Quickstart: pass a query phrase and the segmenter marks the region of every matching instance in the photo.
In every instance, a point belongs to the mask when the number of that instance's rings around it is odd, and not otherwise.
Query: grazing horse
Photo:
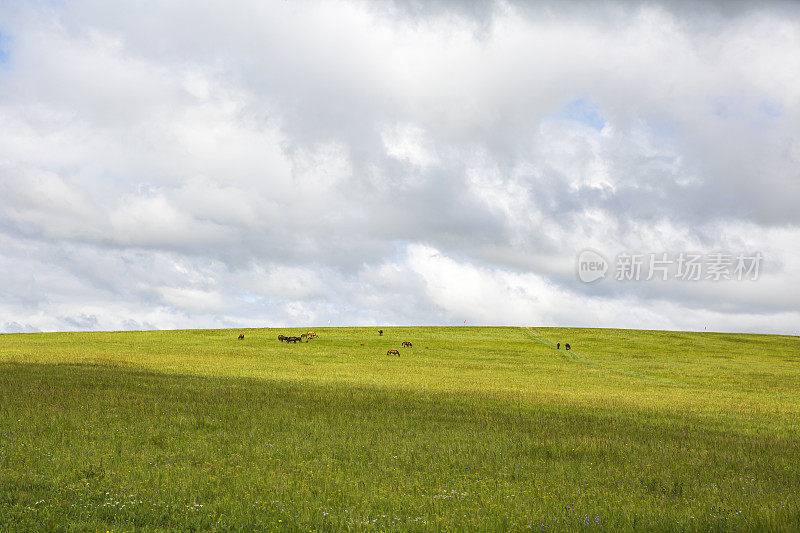
[[[572,349],[571,348],[569,344],[567,342],[565,345],[565,349],[568,350]]]
[[[238,337],[238,340],[243,340],[245,338],[244,334],[240,334]]]
[[[383,335],[383,330],[382,329],[378,331],[380,337],[381,336]]]
[[[387,351],[387,355],[397,355],[399,358],[400,354],[399,351],[395,349],[391,349]]]
[[[560,348],[561,343],[559,343],[561,342],[557,343],[557,349],[561,349]]]
[[[281,334],[277,337],[279,341],[285,341],[287,337]]]
[[[289,342],[296,343],[300,341],[301,341],[301,337],[293,336],[291,337],[286,337],[286,341],[287,343]]]
[[[404,341],[402,344],[403,347],[412,347],[412,343],[407,341]]]
[[[307,334],[309,339],[317,338],[319,336],[313,331],[308,331]]]

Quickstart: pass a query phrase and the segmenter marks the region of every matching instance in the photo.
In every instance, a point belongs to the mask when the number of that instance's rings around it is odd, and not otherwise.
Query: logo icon
[[[591,283],[604,278],[609,268],[609,263],[601,254],[593,250],[587,249],[581,252],[578,256],[577,263],[577,270],[579,279],[585,283]]]

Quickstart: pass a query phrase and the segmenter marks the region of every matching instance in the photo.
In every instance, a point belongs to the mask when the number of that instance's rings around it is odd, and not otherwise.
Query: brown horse
[[[238,337],[238,340],[243,340],[245,338],[244,334],[240,334]]]
[[[391,349],[387,351],[387,355],[397,355],[399,358],[400,354],[399,351],[395,349]]]
[[[404,341],[402,344],[403,347],[407,347],[411,348],[412,347],[412,343],[407,341]]]

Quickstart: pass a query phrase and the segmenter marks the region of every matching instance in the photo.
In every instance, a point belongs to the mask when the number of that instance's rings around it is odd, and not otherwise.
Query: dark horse
[[[412,343],[407,341],[404,341],[402,344],[403,347],[412,347]]]
[[[245,338],[244,334],[240,334],[238,337],[238,340],[243,340]]]
[[[571,348],[569,344],[567,344],[569,343],[565,344],[565,348],[566,350],[570,350]]]
[[[397,355],[399,358],[400,354],[399,351],[395,349],[391,349],[387,351],[387,355]]]

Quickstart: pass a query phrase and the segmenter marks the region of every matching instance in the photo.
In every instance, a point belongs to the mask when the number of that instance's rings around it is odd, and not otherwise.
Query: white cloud
[[[88,1],[60,5],[19,4],[0,7],[5,58],[0,64],[0,252],[0,323],[5,330],[178,327],[315,323],[531,323],[624,326],[793,331],[798,270],[800,129],[800,9],[779,2],[746,9],[717,4],[684,12],[667,3],[542,6],[510,2],[419,6],[353,2],[195,3],[110,3]],[[762,251],[766,259],[764,277],[754,284],[581,285],[574,276],[574,257],[587,246],[612,256],[621,251]]]

